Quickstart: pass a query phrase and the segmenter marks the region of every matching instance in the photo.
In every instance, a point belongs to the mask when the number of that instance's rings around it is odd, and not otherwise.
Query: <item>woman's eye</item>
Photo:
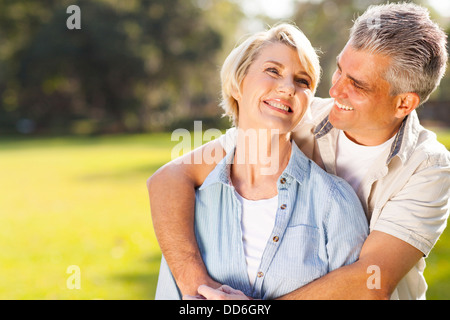
[[[298,84],[303,85],[309,88],[310,86],[310,82],[308,80],[304,79],[299,79],[295,81],[297,81],[297,83],[300,83]]]
[[[272,73],[276,75],[279,75],[279,73],[277,69],[272,67],[269,68],[268,69],[267,67],[266,72]]]

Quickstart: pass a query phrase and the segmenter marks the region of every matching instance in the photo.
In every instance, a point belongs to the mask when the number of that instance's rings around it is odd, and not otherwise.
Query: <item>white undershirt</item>
[[[357,192],[361,182],[373,163],[392,143],[395,137],[395,136],[380,145],[374,146],[365,146],[357,144],[349,139],[342,130],[340,130],[337,144],[336,157],[336,174],[347,181],[353,188]]]
[[[269,238],[273,230],[275,223],[275,219],[278,206],[278,195],[270,199],[256,200],[249,200],[244,198],[236,192],[235,193],[242,206],[242,215],[241,219],[242,237],[244,252],[247,264],[247,270],[249,279],[252,286],[254,284],[263,253]]]
[[[247,271],[250,283],[253,286],[267,242],[273,230],[278,206],[278,195],[270,199],[256,200],[249,200],[244,198],[235,191],[236,196],[242,206],[242,215],[241,220],[242,238],[247,267]],[[379,146],[363,146],[355,143],[348,139],[341,130],[338,139],[336,154],[336,165],[337,175],[345,179],[353,188],[357,192],[360,184],[366,173],[377,157],[391,145],[395,136]],[[227,146],[226,141],[221,141],[223,146]],[[234,145],[231,143],[233,139],[229,139],[229,146]]]

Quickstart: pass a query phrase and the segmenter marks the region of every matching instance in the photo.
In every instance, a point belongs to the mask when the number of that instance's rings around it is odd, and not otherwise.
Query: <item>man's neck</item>
[[[365,146],[377,146],[382,144],[390,139],[398,133],[401,124],[391,130],[388,130],[382,133],[378,131],[376,132],[366,131],[362,133],[355,132],[351,131],[343,131],[348,139],[357,144]]]

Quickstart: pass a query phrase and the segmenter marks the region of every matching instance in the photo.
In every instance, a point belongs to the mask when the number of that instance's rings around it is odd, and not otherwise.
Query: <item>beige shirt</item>
[[[376,230],[389,234],[406,242],[423,252],[427,256],[444,230],[449,213],[450,181],[450,152],[437,141],[435,134],[420,125],[417,114],[414,110],[404,121],[391,146],[373,164],[363,179],[357,193],[362,203],[370,225],[370,231]],[[327,119],[334,100],[315,98],[311,106],[311,112],[294,133],[294,138],[303,152],[317,162],[329,173],[336,174],[336,146],[339,130],[333,127]],[[401,280],[392,296],[392,299],[425,299],[427,285],[423,276],[425,261],[423,257],[408,274]]]
[[[417,114],[414,110],[402,124],[390,147],[376,159],[360,184],[357,194],[362,204],[369,222],[370,231],[376,230],[389,234],[410,244],[427,256],[444,230],[449,213],[450,181],[450,152],[437,141],[435,134],[420,125]],[[333,99],[314,98],[311,107],[294,132],[294,139],[301,150],[329,173],[336,174],[336,149],[339,132],[328,120],[328,114],[333,104]],[[426,260],[422,258],[399,283],[391,298],[396,299],[425,299],[427,285],[423,275]],[[234,144],[234,130],[229,130],[220,140],[226,151]]]

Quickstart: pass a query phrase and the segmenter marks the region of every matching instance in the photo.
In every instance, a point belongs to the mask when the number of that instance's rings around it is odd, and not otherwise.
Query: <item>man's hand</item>
[[[222,286],[221,284],[213,280],[208,276],[207,276],[201,280],[197,279],[194,281],[190,281],[189,284],[187,282],[183,283],[177,282],[177,286],[178,285],[183,296],[183,299],[188,300],[198,300],[196,299],[185,299],[185,297],[193,297],[202,298],[199,300],[203,300],[202,294],[198,291],[198,289],[204,286],[212,289],[213,290],[219,290]],[[199,283],[203,283],[200,286]]]
[[[183,300],[252,300],[251,298],[246,296],[242,291],[234,289],[227,285],[223,285],[219,288],[215,289],[206,285],[202,285],[198,287],[198,291],[199,295],[193,296],[187,295],[183,296]]]

